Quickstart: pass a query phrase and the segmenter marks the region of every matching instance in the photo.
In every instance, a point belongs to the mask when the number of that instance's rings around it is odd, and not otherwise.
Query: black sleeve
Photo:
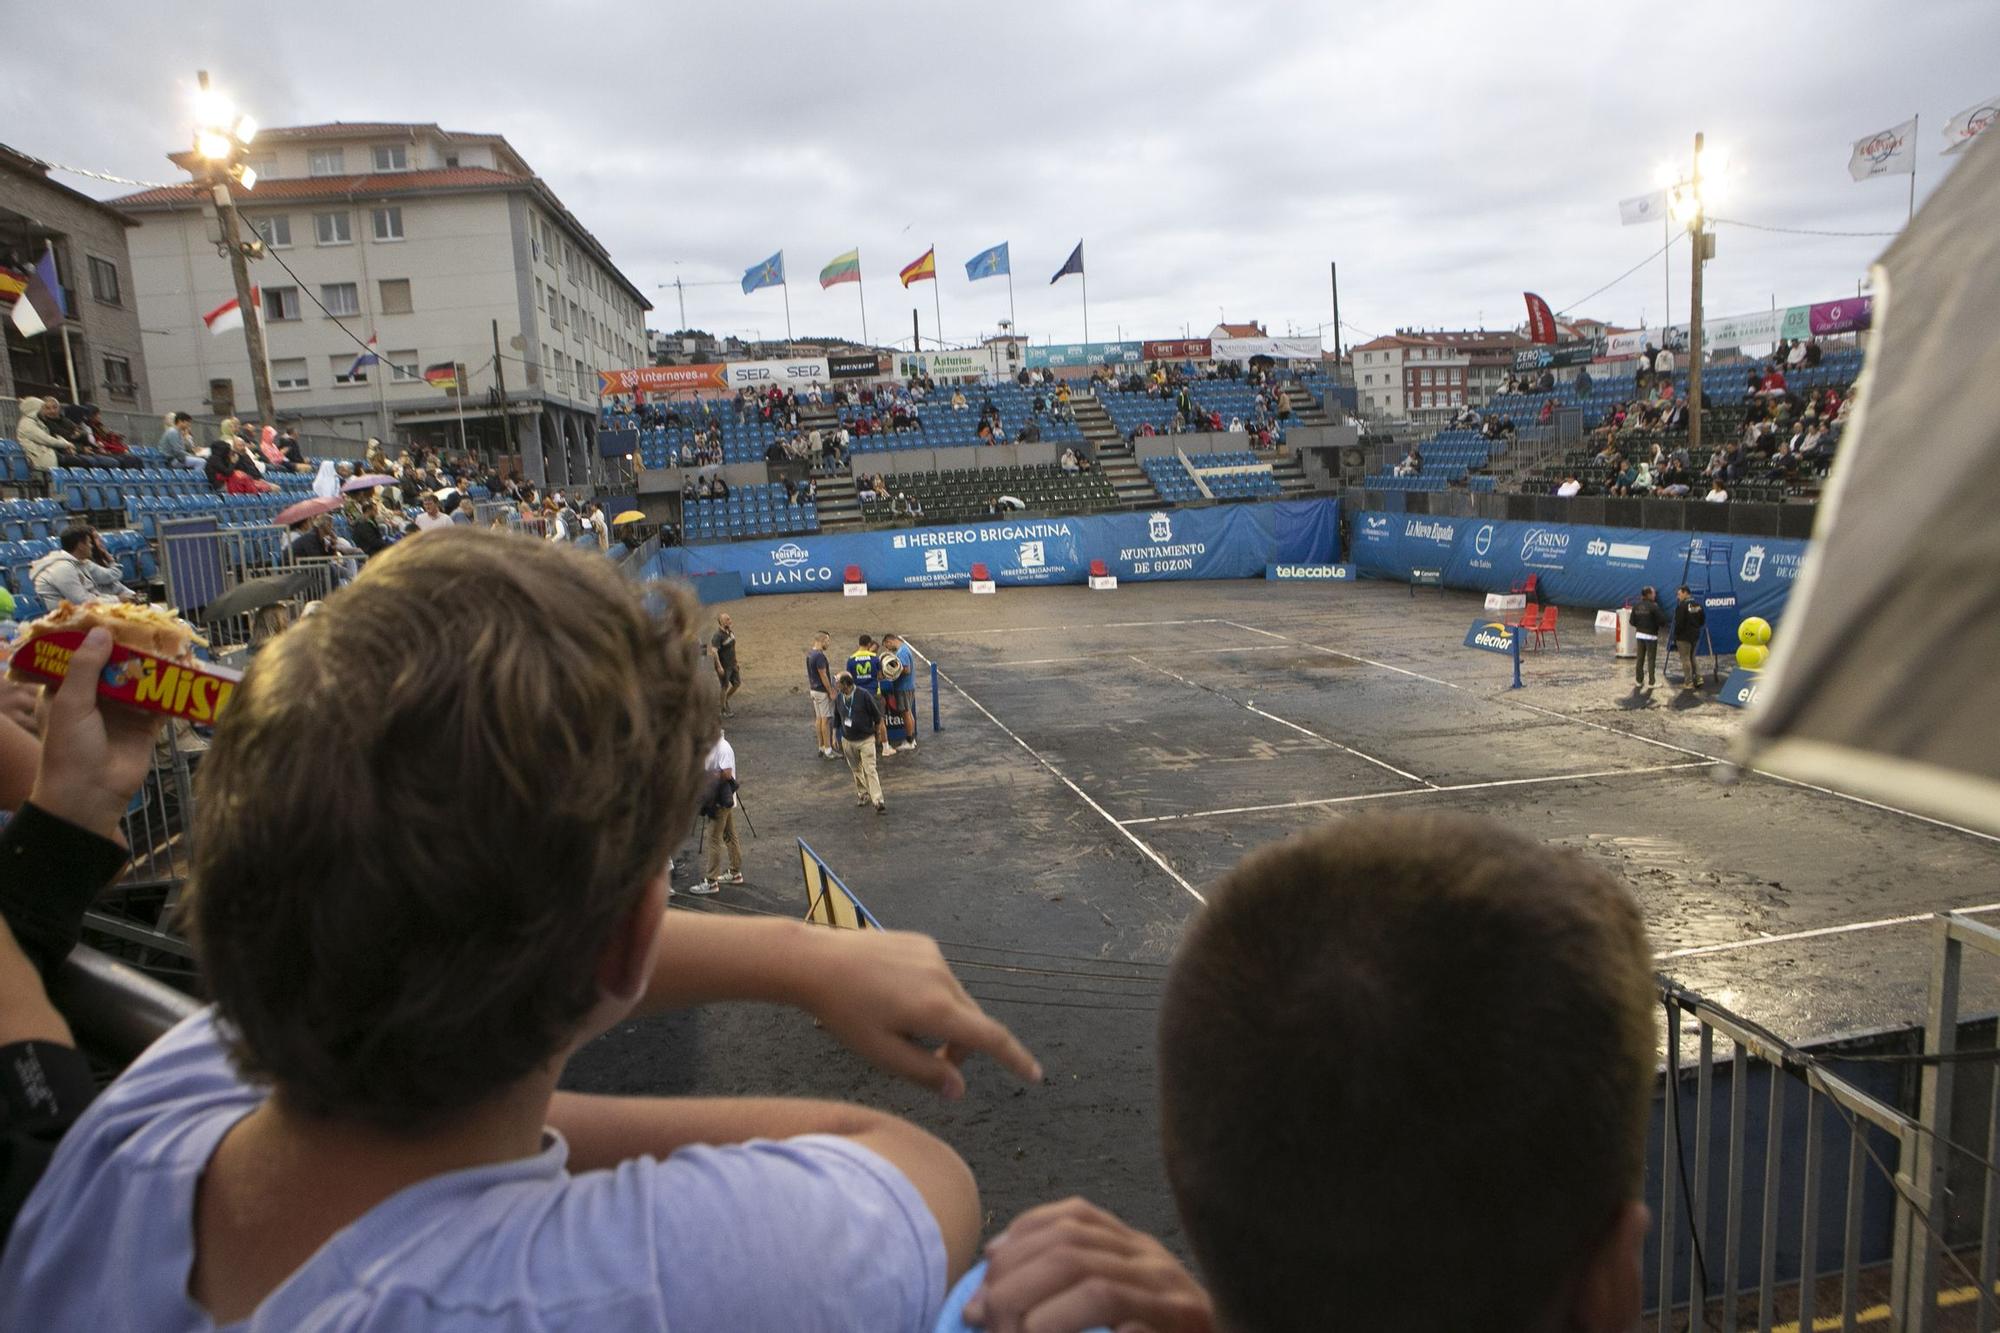
[[[0,1245],[4,1243],[16,1217],[47,1168],[64,1134],[95,1096],[95,1083],[85,1058],[74,1049],[38,1040],[0,1046]]]
[[[130,855],[124,848],[43,811],[27,803],[0,833],[0,911],[24,952],[46,980],[77,942],[84,912],[92,900],[117,876]]]

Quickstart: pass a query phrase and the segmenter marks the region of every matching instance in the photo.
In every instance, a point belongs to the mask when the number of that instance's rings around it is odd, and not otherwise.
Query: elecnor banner
[[[726,363],[726,386],[733,389],[749,386],[760,390],[775,385],[781,388],[796,385],[804,385],[827,380],[829,376],[828,358],[823,357],[811,358],[739,362]]]
[[[993,370],[992,356],[985,352],[953,351],[939,351],[930,353],[899,354],[895,357],[898,376],[906,378],[927,374],[938,380],[990,376]]]
[[[1146,361],[1201,361],[1210,359],[1212,352],[1210,340],[1205,338],[1161,341],[1146,341],[1142,343],[1142,355]]]
[[[1028,346],[1025,352],[1026,368],[1051,368],[1137,365],[1143,362],[1143,342],[1109,342],[1100,343]]]
[[[1492,593],[1507,592],[1533,574],[1546,598],[1563,605],[1592,608],[1619,607],[1647,584],[1669,590],[1684,581],[1691,547],[1703,553],[1728,545],[1730,586],[1722,586],[1718,572],[1709,600],[1709,629],[1718,642],[1733,638],[1738,617],[1756,615],[1775,620],[1783,611],[1804,559],[1807,543],[1801,540],[1371,512],[1357,514],[1351,527],[1352,559],[1363,575],[1407,582],[1411,569],[1443,569],[1445,586]]]
[[[848,565],[859,567],[870,589],[966,588],[974,565],[982,564],[1000,586],[1085,583],[1094,559],[1121,581],[1263,577],[1270,564],[1320,566],[1333,560],[1338,523],[1338,500],[1309,500],[1078,517],[1014,516],[955,526],[833,535],[805,534],[782,539],[663,549],[647,573],[651,577],[691,577],[721,573],[739,573],[749,594],[841,591]]]
[[[884,355],[872,352],[832,353],[827,356],[828,376],[832,379],[869,378],[888,375],[892,366],[889,359]]]
[[[687,366],[653,366],[598,372],[600,397],[638,392],[657,393],[680,391],[720,390],[728,387],[725,365],[720,364],[702,364]]]

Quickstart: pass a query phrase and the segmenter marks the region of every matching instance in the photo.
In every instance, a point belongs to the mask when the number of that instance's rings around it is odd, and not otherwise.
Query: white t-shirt
[[[412,522],[421,532],[450,526],[453,520],[450,516],[443,513],[432,514],[425,512],[418,514]]]
[[[1560,497],[1574,497],[1580,493],[1581,485],[1578,481],[1565,481],[1557,488],[1556,495]]]
[[[713,772],[733,771],[737,765],[733,748],[726,738],[719,738],[705,762],[705,771]]]

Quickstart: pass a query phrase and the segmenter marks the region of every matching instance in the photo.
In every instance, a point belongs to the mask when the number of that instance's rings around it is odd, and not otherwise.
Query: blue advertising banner
[[[1757,696],[1762,671],[1736,667],[1725,681],[1718,695],[1718,702],[1737,708],[1747,708]]]
[[[1029,368],[1093,367],[1107,365],[1138,365],[1143,363],[1143,343],[1137,341],[1030,346],[1025,351],[1025,365]]]
[[[1268,581],[1321,582],[1352,582],[1358,577],[1353,564],[1338,563],[1332,564],[1305,564],[1273,563],[1266,567],[1265,576]]]
[[[1567,606],[1613,608],[1635,597],[1641,585],[1659,587],[1665,601],[1685,576],[1697,588],[1703,585],[1704,555],[1727,556],[1727,566],[1708,566],[1708,627],[1717,642],[1734,642],[1737,619],[1754,614],[1775,620],[1782,612],[1801,567],[1807,543],[1801,540],[1372,512],[1357,514],[1351,534],[1352,558],[1364,576],[1407,581],[1413,569],[1443,569],[1446,587],[1504,593],[1533,574],[1548,599]]]
[[[847,567],[856,566],[872,589],[965,588],[977,563],[997,583],[1009,586],[1086,582],[1093,560],[1122,581],[1257,578],[1271,565],[1329,565],[1335,552],[1339,501],[1326,499],[1080,517],[1009,517],[958,526],[833,535],[809,534],[783,539],[664,549],[647,572],[652,577],[694,577],[738,573],[748,594],[841,590]]]
[[[1463,646],[1510,656],[1516,652],[1519,630],[1502,622],[1482,618],[1472,623],[1464,640]]]

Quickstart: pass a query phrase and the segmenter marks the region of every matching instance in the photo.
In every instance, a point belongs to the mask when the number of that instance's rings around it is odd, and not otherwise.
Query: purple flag
[[[1815,337],[1868,329],[1872,323],[1872,296],[1860,296],[1852,299],[1815,304],[1809,307],[1808,318],[1810,333]]]

